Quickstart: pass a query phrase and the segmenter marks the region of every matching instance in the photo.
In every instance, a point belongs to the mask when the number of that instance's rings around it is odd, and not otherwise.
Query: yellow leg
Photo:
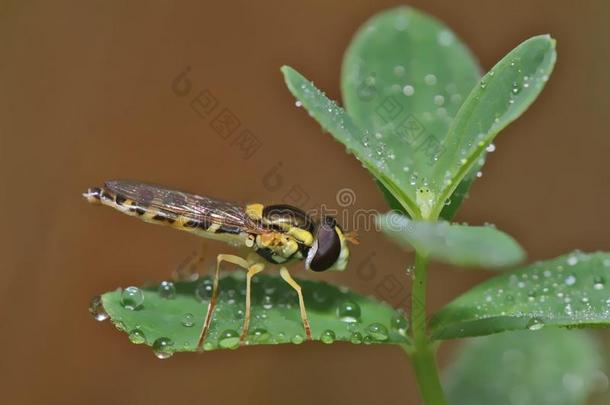
[[[240,338],[240,344],[243,345],[248,335],[250,317],[251,307],[251,280],[253,276],[260,272],[264,270],[265,265],[262,263],[255,263],[249,267],[247,274],[246,295],[246,305],[245,310],[244,321],[242,331]]]
[[[301,317],[305,331],[307,340],[312,340],[311,331],[309,323],[302,293],[300,285],[293,279],[286,268],[282,267],[280,270],[280,275],[291,287],[295,289],[298,295],[301,315]]]
[[[219,279],[219,274],[220,266],[223,261],[231,263],[241,267],[245,269],[249,268],[248,262],[244,259],[238,256],[227,254],[219,254],[217,257],[217,264],[214,278],[212,295],[208,304],[208,307],[206,315],[200,335],[197,348],[202,349],[205,338],[208,332],[214,310],[217,302]]]

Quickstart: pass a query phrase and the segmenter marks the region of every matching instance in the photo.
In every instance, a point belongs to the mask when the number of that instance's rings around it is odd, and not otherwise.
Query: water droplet
[[[574,285],[576,281],[576,277],[573,275],[568,275],[570,276],[566,277],[564,281],[566,285],[570,286]]]
[[[394,315],[391,320],[391,326],[394,330],[398,331],[400,335],[406,336],[406,334],[408,327],[408,322],[404,316],[402,316],[404,315],[399,313],[395,315]]]
[[[453,43],[454,39],[454,36],[452,32],[447,30],[443,30],[438,33],[437,38],[439,45],[444,46],[449,46]]]
[[[197,298],[201,301],[207,301],[211,298],[213,290],[213,284],[212,280],[208,279],[203,279],[198,285],[195,291],[195,294]]]
[[[446,200],[445,198],[444,205],[448,206],[451,205],[451,198],[447,198]]]
[[[444,96],[440,95],[435,95],[434,98],[434,104],[438,106],[442,106],[444,104],[445,100]]]
[[[578,262],[578,257],[574,255],[573,255],[569,257],[568,256],[567,263],[568,265],[573,266],[577,264]]]
[[[106,320],[110,316],[106,312],[104,308],[102,303],[101,296],[98,295],[93,297],[90,302],[89,311],[95,320],[102,321]]]
[[[373,339],[372,336],[368,335],[363,338],[363,342],[365,345],[369,345],[373,343]]]
[[[427,74],[424,78],[424,82],[428,85],[432,85],[436,84],[437,80],[436,76],[433,74]]]
[[[144,301],[144,294],[142,290],[137,287],[131,286],[124,289],[121,294],[121,302],[122,306],[128,310],[135,310],[141,307]]]
[[[405,85],[402,90],[404,95],[407,96],[411,96],[414,94],[415,90],[413,86],[411,85]]]
[[[332,344],[335,340],[335,334],[332,330],[328,329],[322,333],[320,340],[324,343],[327,344]]]
[[[173,341],[168,338],[164,337],[160,337],[154,341],[152,348],[154,353],[157,358],[162,359],[166,359],[170,358],[173,354]]]
[[[239,333],[236,331],[231,329],[227,329],[220,334],[218,340],[218,347],[225,349],[235,349],[239,347],[240,339]]]
[[[363,338],[361,333],[356,331],[357,332],[353,332],[350,337],[350,342],[353,344],[361,344],[363,339]]]
[[[594,289],[599,290],[603,289],[605,284],[605,279],[601,276],[596,276],[593,280],[593,285]]]
[[[272,296],[268,295],[265,295],[263,298],[263,308],[268,310],[273,308],[273,300]]]
[[[491,143],[486,147],[486,151],[490,153],[495,151],[496,149],[495,145],[492,143]]]
[[[159,285],[158,292],[161,298],[166,299],[174,299],[175,297],[176,292],[176,288],[173,282],[169,281],[164,281]]]
[[[292,337],[291,342],[294,344],[299,344],[303,343],[305,339],[304,338],[303,336],[299,334],[296,334]]]
[[[271,336],[270,335],[266,329],[260,328],[256,328],[250,332],[249,341],[249,342],[253,343],[260,344],[268,342]]]
[[[477,179],[478,178],[481,178],[483,175],[482,171],[478,171],[476,174]]]
[[[379,323],[372,323],[374,324],[369,325],[367,329],[368,332],[372,338],[378,341],[384,341],[388,339],[388,331],[386,327]]]
[[[146,342],[145,336],[143,332],[139,329],[136,328],[131,331],[130,332],[128,336],[129,339],[131,343],[136,344],[142,344]]]
[[[405,69],[404,66],[400,65],[398,65],[394,67],[393,72],[396,76],[401,76],[405,73]]]
[[[355,302],[348,300],[344,300],[346,301],[341,302],[337,309],[337,315],[342,321],[347,322],[359,322],[361,314],[361,310],[359,305]]]
[[[518,83],[514,82],[516,83],[513,83],[512,93],[514,94],[518,94],[521,90],[521,89],[518,84]]]
[[[544,320],[538,317],[534,317],[530,319],[529,320],[526,325],[528,329],[533,331],[542,329],[544,326]]]
[[[194,324],[194,315],[191,313],[185,313],[182,318],[182,320],[181,322],[183,326],[188,327],[192,327]]]
[[[481,79],[480,84],[481,89],[485,89],[487,85],[487,82],[483,79]]]
[[[302,105],[303,105],[301,101],[297,100],[295,103],[295,106],[298,108],[302,107]]]

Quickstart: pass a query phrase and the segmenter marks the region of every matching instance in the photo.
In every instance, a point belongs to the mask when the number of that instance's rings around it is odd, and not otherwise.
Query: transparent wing
[[[267,231],[246,214],[244,207],[238,204],[170,189],[160,186],[133,181],[114,180],[105,182],[105,187],[110,191],[134,201],[143,208],[152,208],[162,212],[185,216],[186,218],[202,222],[208,222],[237,227],[251,233],[263,233]]]

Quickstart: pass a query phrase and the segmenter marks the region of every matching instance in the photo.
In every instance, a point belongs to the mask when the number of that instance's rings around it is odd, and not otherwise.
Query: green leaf
[[[370,133],[358,127],[341,107],[327,97],[309,81],[295,70],[287,66],[283,66],[282,70],[288,88],[295,97],[316,121],[337,140],[344,144],[349,152],[354,154],[361,162],[376,178],[403,206],[406,211],[413,217],[419,217],[419,209],[415,201],[406,194],[407,190],[401,188],[397,178],[393,172],[388,169],[386,151],[371,148],[371,142],[375,137]]]
[[[451,224],[444,222],[413,221],[404,216],[394,213],[381,215],[378,220],[382,231],[399,244],[405,246],[411,246],[420,253],[440,261],[458,266],[496,268],[513,265],[524,259],[524,252],[517,242],[508,235],[490,226],[470,226]]]
[[[555,42],[548,34],[528,39],[510,52],[501,60],[481,79],[480,83],[470,94],[460,109],[453,122],[448,134],[443,143],[443,152],[434,168],[433,178],[437,182],[429,184],[436,196],[435,213],[442,210],[445,199],[449,197],[467,174],[475,166],[487,147],[499,132],[522,114],[537,97],[542,90],[552,71],[556,59]]]
[[[135,310],[130,310],[122,301],[123,290],[119,289],[102,295],[101,300],[103,307],[118,329],[137,337],[141,335],[143,339],[135,339],[137,343],[144,343],[155,348],[155,341],[159,339],[170,339],[165,352],[195,351],[211,292],[211,279],[207,277],[194,282],[175,282],[175,294],[165,299],[158,285],[152,285],[138,289],[144,296],[142,305]],[[407,323],[400,313],[387,305],[359,295],[350,291],[321,282],[300,280],[314,340],[321,340],[325,342],[344,341],[355,343],[384,343],[405,344]],[[253,277],[251,320],[247,345],[293,343],[304,342],[305,335],[300,316],[297,294],[280,277],[264,274]],[[221,277],[219,299],[204,347],[205,350],[238,348],[243,322],[245,303],[245,275],[240,271]]]
[[[490,404],[499,405],[573,405],[584,404],[589,395],[597,388],[596,383],[605,378],[602,371],[601,356],[597,343],[583,331],[570,331],[549,329],[534,333],[522,331],[471,339],[461,349],[455,362],[450,366],[445,375],[445,390],[450,404],[486,405]]]
[[[588,254],[574,252],[554,259],[535,263],[522,269],[489,279],[454,300],[438,312],[430,321],[430,332],[434,339],[448,339],[489,334],[509,330],[529,329],[534,330],[550,326],[570,327],[609,326],[610,322],[610,253],[594,253]]]
[[[437,20],[419,11],[406,7],[398,7],[378,14],[365,23],[355,35],[344,56],[341,77],[343,100],[347,111],[357,125],[375,135],[369,138],[370,149],[384,152],[375,156],[388,166],[388,170],[395,175],[397,184],[412,201],[416,202],[416,190],[427,182],[435,180],[431,176],[434,164],[442,151],[441,144],[447,134],[453,118],[468,95],[480,79],[480,68],[468,49],[449,28]],[[456,210],[462,198],[454,198]]]

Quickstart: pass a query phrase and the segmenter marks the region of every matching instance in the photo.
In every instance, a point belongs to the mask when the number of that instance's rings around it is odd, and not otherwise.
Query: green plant
[[[431,259],[459,266],[500,270],[518,263],[525,257],[522,248],[509,236],[490,226],[469,226],[450,223],[482,165],[496,135],[527,109],[543,88],[555,64],[555,41],[546,35],[529,38],[506,55],[484,76],[468,50],[445,25],[418,11],[405,7],[386,11],[372,18],[357,32],[345,55],[342,71],[342,89],[345,111],[294,69],[282,67],[286,83],[300,105],[371,172],[394,211],[378,217],[378,225],[393,241],[415,249],[411,312],[407,317],[385,304],[321,282],[302,281],[314,338],[323,342],[384,343],[399,345],[411,359],[423,399],[428,404],[446,403],[445,394],[455,403],[513,402],[582,404],[593,387],[601,365],[595,344],[581,331],[565,332],[551,327],[609,326],[610,322],[610,296],[606,282],[610,276],[610,253],[574,253],[507,272],[479,284],[429,318],[426,309],[427,267]],[[149,344],[160,358],[178,351],[195,351],[202,313],[212,290],[209,278],[194,282],[172,283],[113,291],[93,300],[91,311],[99,320],[110,316],[117,328],[128,333],[132,342]],[[302,343],[304,338],[294,291],[272,275],[261,275],[254,278],[250,344]],[[222,277],[219,301],[204,350],[238,348],[244,303],[243,274]],[[487,335],[506,331],[515,332],[485,337],[468,345],[447,375],[446,392],[442,390],[434,356],[441,340]],[[531,349],[543,344],[544,350]]]

